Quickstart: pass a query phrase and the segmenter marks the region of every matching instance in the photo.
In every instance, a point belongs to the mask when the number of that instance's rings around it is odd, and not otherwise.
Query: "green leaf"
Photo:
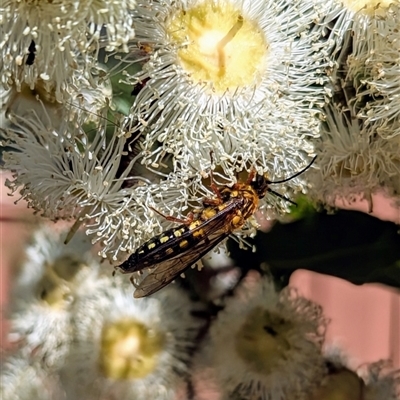
[[[256,247],[256,252],[245,251],[230,243],[230,249],[231,255],[239,266],[249,266],[259,268],[262,263],[266,263],[274,277],[279,281],[287,283],[291,274],[298,269],[305,269],[342,278],[356,284],[376,282],[400,288],[400,242],[399,227],[393,223],[380,220],[360,212],[350,211],[340,211],[333,215],[322,213],[307,214],[306,218],[287,224],[276,223],[269,233],[259,232],[252,242]]]

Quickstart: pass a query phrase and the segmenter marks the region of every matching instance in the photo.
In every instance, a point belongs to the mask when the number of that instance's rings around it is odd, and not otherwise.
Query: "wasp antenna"
[[[283,183],[291,180],[300,175],[310,168],[315,161],[317,157],[316,155],[312,160],[305,168],[291,176],[291,177],[282,180],[276,181],[268,181],[269,184],[274,184]]]
[[[285,196],[273,190],[268,188],[267,191],[284,200],[296,206],[297,208],[298,204],[297,203],[291,200]]]

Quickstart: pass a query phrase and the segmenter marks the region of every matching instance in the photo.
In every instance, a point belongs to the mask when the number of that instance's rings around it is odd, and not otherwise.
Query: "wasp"
[[[210,172],[211,188],[215,197],[203,199],[203,208],[195,213],[191,212],[185,220],[163,215],[158,210],[152,209],[168,220],[181,224],[152,238],[141,246],[123,263],[117,267],[122,273],[134,273],[147,269],[147,275],[136,285],[133,274],[131,280],[136,289],[134,295],[135,299],[153,294],[170,283],[187,269],[198,261],[212,249],[234,232],[242,228],[246,222],[256,211],[260,200],[269,192],[273,193],[292,203],[292,201],[269,188],[269,184],[282,183],[292,179],[306,171],[315,160],[316,156],[307,167],[287,179],[271,182],[265,175],[257,174],[255,168],[251,170],[246,182],[238,182],[231,187],[227,186],[218,187],[214,182],[212,172]]]

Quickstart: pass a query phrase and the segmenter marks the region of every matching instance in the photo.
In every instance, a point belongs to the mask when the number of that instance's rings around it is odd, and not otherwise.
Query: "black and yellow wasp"
[[[246,182],[238,182],[231,187],[225,186],[220,188],[214,183],[212,172],[210,174],[211,186],[216,198],[204,198],[203,203],[203,209],[196,213],[190,213],[186,220],[165,216],[155,210],[159,214],[171,221],[180,223],[180,225],[152,238],[140,247],[123,263],[117,267],[123,273],[133,273],[147,269],[147,275],[136,285],[132,275],[131,280],[136,288],[134,295],[135,298],[145,297],[156,292],[171,282],[188,268],[194,264],[233,232],[242,228],[247,220],[254,214],[258,207],[259,200],[263,198],[268,191],[274,193],[290,202],[290,200],[269,189],[268,184],[285,182],[296,177],[309,168],[316,158],[314,158],[308,166],[291,177],[280,181],[271,182],[264,175],[256,174],[254,169],[250,172]]]

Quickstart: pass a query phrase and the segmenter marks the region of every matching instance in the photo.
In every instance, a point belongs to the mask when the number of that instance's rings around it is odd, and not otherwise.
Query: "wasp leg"
[[[207,198],[202,202],[207,201],[208,201],[207,205],[219,205],[223,203],[223,200],[219,189],[217,185],[214,183],[212,170],[210,170],[210,178],[211,184],[210,182],[210,187],[214,193],[217,198],[218,199],[209,199]]]
[[[136,282],[135,283],[135,278],[133,273],[130,277],[131,284],[137,289],[138,286]]]
[[[156,209],[150,206],[149,208],[164,218],[169,221],[174,222],[181,224],[189,225],[193,222],[194,216],[193,212],[190,212],[185,219],[181,218],[174,217],[172,216],[168,216],[162,213]]]
[[[208,198],[204,198],[202,202],[202,203],[204,207],[213,206],[217,206],[222,204],[222,201],[218,199]]]

